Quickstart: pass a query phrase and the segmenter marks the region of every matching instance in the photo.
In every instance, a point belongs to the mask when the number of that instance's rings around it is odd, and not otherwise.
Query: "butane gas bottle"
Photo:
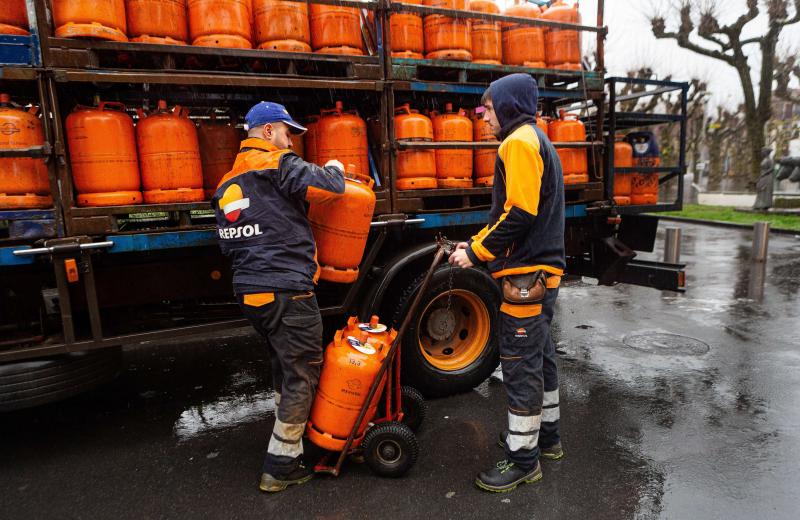
[[[0,11],[0,34],[17,35],[25,36],[30,34],[28,30],[29,24],[27,14],[27,9],[25,0],[7,0],[4,9]]]
[[[292,144],[292,151],[296,154],[302,158],[305,158],[304,145],[304,135],[292,134],[291,133],[290,137]]]
[[[617,205],[631,205],[632,180],[633,173],[623,173],[615,171],[614,178],[614,200]],[[633,148],[629,143],[625,141],[623,135],[617,135],[614,145],[614,168],[633,168]]]
[[[333,54],[356,55],[364,55],[363,41],[361,35],[361,23],[359,11],[355,8],[316,4],[311,4],[310,8],[311,16],[311,41],[314,52]]]
[[[367,134],[366,122],[358,116],[355,110],[344,111],[342,101],[336,101],[335,108],[322,110],[316,130],[317,156],[317,163],[321,165],[332,159],[336,159],[346,165],[353,164],[354,168],[351,172],[369,176],[370,172],[368,163]]]
[[[421,16],[417,14],[409,12],[399,12],[390,15],[390,32],[392,57],[422,59],[424,50],[423,21]]]
[[[541,68],[545,68],[545,29],[541,27],[523,25],[516,23],[509,23],[503,22],[502,27],[503,60],[504,64]],[[524,2],[509,7],[504,11],[503,15],[535,19],[541,17],[541,11],[539,6]]]
[[[209,121],[200,123],[197,128],[199,146],[203,175],[203,184],[206,198],[212,197],[222,177],[231,170],[239,150],[241,135],[238,129],[230,122],[218,122],[214,117]]]
[[[208,47],[235,48],[252,48],[252,17],[251,0],[189,0],[188,4],[190,36],[192,40],[192,45]]]
[[[187,0],[125,0],[127,17],[128,34],[132,41],[136,42],[162,44],[173,44],[186,45],[188,36],[187,9]]]
[[[308,5],[304,3],[278,0],[253,0],[253,4],[255,20],[255,38],[259,49],[265,49],[289,52],[311,52],[310,39],[310,30]]]
[[[306,429],[309,439],[318,446],[331,451],[341,451],[358,417],[361,407],[366,403],[367,395],[396,336],[396,332],[379,323],[378,317],[374,315],[368,323],[359,323],[356,317],[350,317],[345,328],[336,332],[334,339],[326,349],[318,388]],[[369,422],[374,418],[386,379],[385,375],[357,431],[353,447],[359,446]]]
[[[127,28],[125,6],[124,0],[53,0],[53,15],[56,28],[54,36],[68,38],[93,38],[124,42],[128,41],[126,34]]]
[[[494,178],[495,165],[497,154],[497,149],[478,149],[474,151],[474,186],[492,186]],[[490,125],[482,119],[482,115],[478,114],[473,114],[473,140],[478,141],[487,142],[496,141],[496,138],[492,132]]]
[[[142,203],[141,185],[133,120],[125,111],[125,104],[114,102],[102,102],[96,107],[77,106],[66,120],[66,133],[68,142],[73,182],[77,192],[77,206],[110,206]]]
[[[545,51],[547,67],[565,70],[581,70],[581,35],[580,31],[564,29],[548,28],[545,35]],[[545,20],[577,24],[581,24],[581,18],[577,5],[572,6],[566,5],[562,0],[558,0],[541,14]]]
[[[396,186],[398,190],[428,189],[437,188],[436,171],[436,162],[434,150],[405,150],[398,152],[396,159]],[[401,140],[428,142],[433,141],[433,125],[430,119],[416,110],[411,109],[409,103],[396,108],[395,113],[394,126],[396,139]]]
[[[47,169],[43,159],[23,158],[0,158],[0,209],[29,209],[50,207],[53,203],[51,195]],[[40,120],[37,116],[38,108],[34,107],[27,111],[12,106],[9,94],[0,94],[0,149],[26,148],[44,145],[44,136]]]
[[[500,23],[486,20],[476,19],[471,19],[471,26],[472,56],[472,61],[476,63],[493,64],[499,65],[502,64],[502,53],[501,32]],[[493,0],[469,0],[469,10],[479,12],[494,14],[500,14],[500,9]]]
[[[359,174],[347,173],[345,177],[345,191],[343,195],[325,203],[316,203],[311,205],[308,216],[317,247],[317,260],[321,268],[320,279],[337,283],[351,283],[356,281],[368,236],[376,202],[376,197],[373,191],[374,181],[370,178]],[[346,169],[351,170],[351,164]]]
[[[202,201],[204,197],[203,186],[203,178],[196,127],[188,117],[188,113],[178,105],[169,111],[166,101],[159,100],[157,110],[147,116],[140,110],[140,119],[136,129],[145,203],[166,203]]]
[[[468,149],[439,150],[435,150],[436,161],[437,183],[439,188],[467,188],[472,186],[473,150]],[[434,137],[435,141],[440,142],[464,141],[471,142],[473,138],[472,121],[467,117],[464,110],[455,111],[451,103],[447,103],[445,113],[437,114],[433,117]]]
[[[575,184],[588,182],[588,173],[587,154],[585,148],[563,148],[555,147],[561,161],[564,180],[564,184]],[[550,140],[554,142],[582,142],[586,141],[585,127],[576,114],[569,114],[560,109],[560,119],[551,121],[547,128]]]
[[[440,15],[427,15],[424,19],[424,28],[425,58],[429,59],[467,61],[472,61],[472,44],[469,20],[452,18]],[[422,0],[423,4],[427,6],[467,11],[467,0]]]
[[[660,151],[655,135],[647,130],[642,132],[632,132],[626,135],[626,140],[633,146],[633,167],[659,167],[661,163]],[[657,173],[645,173],[640,172],[632,174],[631,205],[645,205],[656,204],[658,200],[659,177]]]

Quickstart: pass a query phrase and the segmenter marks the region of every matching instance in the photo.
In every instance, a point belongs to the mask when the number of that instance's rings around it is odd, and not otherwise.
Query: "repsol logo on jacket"
[[[219,201],[219,207],[221,208],[225,218],[228,222],[235,223],[240,217],[243,211],[247,210],[250,206],[250,199],[244,196],[243,192],[240,186],[234,183],[229,186],[225,191]],[[227,240],[252,237],[263,234],[259,224],[226,227],[218,229],[219,238]]]

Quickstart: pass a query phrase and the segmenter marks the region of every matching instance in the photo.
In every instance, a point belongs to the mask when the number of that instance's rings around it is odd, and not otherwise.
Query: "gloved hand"
[[[340,161],[333,159],[332,159],[327,162],[324,164],[325,167],[332,166],[339,168],[344,174],[344,166]]]

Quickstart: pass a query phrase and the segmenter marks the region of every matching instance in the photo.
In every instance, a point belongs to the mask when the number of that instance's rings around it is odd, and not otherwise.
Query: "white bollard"
[[[674,264],[680,263],[680,251],[681,229],[676,227],[667,227],[666,230],[664,250],[664,262]]]

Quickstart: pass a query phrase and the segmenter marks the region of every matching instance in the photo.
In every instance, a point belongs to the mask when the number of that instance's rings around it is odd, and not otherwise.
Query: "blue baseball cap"
[[[269,123],[280,122],[287,124],[290,128],[291,133],[296,134],[306,133],[307,129],[292,119],[290,115],[284,106],[280,104],[272,102],[261,101],[250,109],[245,118],[245,130],[259,127]]]

